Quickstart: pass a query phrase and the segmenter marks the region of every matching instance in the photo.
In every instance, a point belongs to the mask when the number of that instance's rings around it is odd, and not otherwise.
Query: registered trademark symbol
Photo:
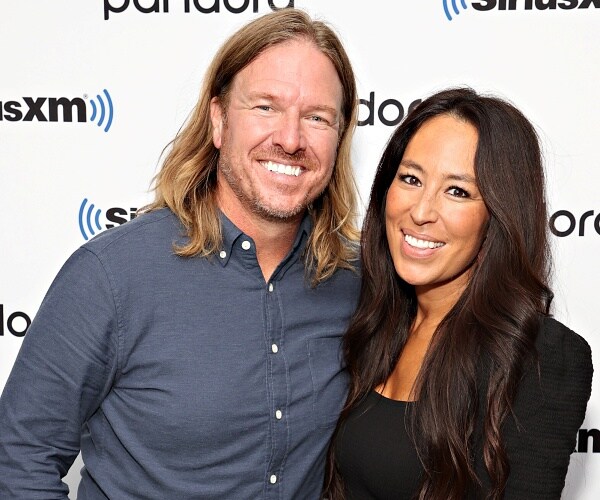
[[[83,94],[83,99],[88,99],[88,94],[83,93],[85,94]]]

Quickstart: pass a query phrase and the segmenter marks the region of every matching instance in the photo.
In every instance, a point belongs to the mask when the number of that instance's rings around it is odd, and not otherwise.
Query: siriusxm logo
[[[108,132],[112,124],[113,116],[113,107],[112,100],[108,91],[104,88],[103,93],[106,100],[106,106],[103,97],[99,93],[96,97],[98,104],[97,106],[95,99],[90,99],[90,104],[92,108],[92,114],[90,118],[91,122],[97,121],[97,126],[100,127],[104,124],[104,132]]]
[[[505,11],[528,10],[553,10],[560,9],[565,10],[595,8],[600,8],[600,0],[498,0],[481,0],[479,1],[473,1],[469,4],[477,11],[487,11],[496,10]],[[464,0],[442,0],[443,7],[446,18],[449,20],[460,13],[460,9],[467,10],[467,2]]]
[[[453,13],[457,16],[460,12],[456,0],[443,0],[443,6],[445,14],[447,19],[451,21],[452,19],[452,15],[449,8],[449,3],[451,4]],[[460,0],[460,4],[462,9],[467,9],[467,4],[465,0]]]
[[[112,100],[108,91],[105,89],[94,98],[88,100],[91,113],[88,121],[88,104],[86,104],[87,94],[83,98],[51,97],[23,97],[21,101],[0,101],[0,121],[16,122],[20,121],[27,122],[37,121],[42,122],[94,122],[106,132],[111,128],[114,112]]]
[[[92,203],[88,203],[88,199],[84,198],[80,206],[78,216],[79,229],[83,237],[86,241],[98,233],[102,231],[124,223],[136,217],[137,208],[130,208],[129,211],[120,207],[112,207],[106,210],[105,219],[101,225],[100,219],[103,211]]]
[[[227,11],[234,14],[238,14],[246,11],[252,4],[252,13],[259,13],[259,3],[268,4],[269,8],[274,11],[286,8],[294,8],[294,0],[248,0],[183,0],[183,10],[185,13],[196,12],[204,14],[218,13],[221,12],[221,6]],[[121,13],[127,10],[131,3],[136,11],[144,14],[155,13],[169,13],[169,0],[132,0],[104,0],[104,20],[109,20],[110,14]]]

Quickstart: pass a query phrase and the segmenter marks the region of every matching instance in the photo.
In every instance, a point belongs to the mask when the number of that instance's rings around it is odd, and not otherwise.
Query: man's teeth
[[[262,164],[270,171],[291,176],[299,176],[301,172],[301,167],[293,167],[289,165],[280,164],[272,162],[273,161],[269,161]]]
[[[404,240],[411,246],[418,248],[424,249],[429,248],[429,249],[438,248],[444,245],[444,242],[435,242],[431,241],[421,240],[409,235],[405,235]]]

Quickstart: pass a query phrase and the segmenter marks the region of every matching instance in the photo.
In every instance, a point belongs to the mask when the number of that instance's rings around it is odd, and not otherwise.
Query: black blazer
[[[510,472],[504,498],[508,500],[547,500],[560,499],[571,454],[575,449],[577,432],[584,419],[587,403],[590,397],[593,368],[590,347],[584,339],[561,323],[547,316],[543,321],[536,343],[538,359],[528,364],[518,388],[513,407],[513,415],[509,415],[503,424],[502,433],[510,465]],[[475,454],[478,475],[486,487],[489,483],[483,462],[483,451],[481,445],[481,426],[480,422]],[[483,498],[479,493],[473,498]]]

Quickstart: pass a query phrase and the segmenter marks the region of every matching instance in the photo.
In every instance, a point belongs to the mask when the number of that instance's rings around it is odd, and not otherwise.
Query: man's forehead
[[[297,92],[303,96],[329,102],[322,102],[321,104],[341,107],[343,95],[342,83],[332,62],[314,43],[301,39],[281,43],[271,47],[264,51],[235,75],[231,87],[247,96],[270,98],[286,97],[286,94]]]

